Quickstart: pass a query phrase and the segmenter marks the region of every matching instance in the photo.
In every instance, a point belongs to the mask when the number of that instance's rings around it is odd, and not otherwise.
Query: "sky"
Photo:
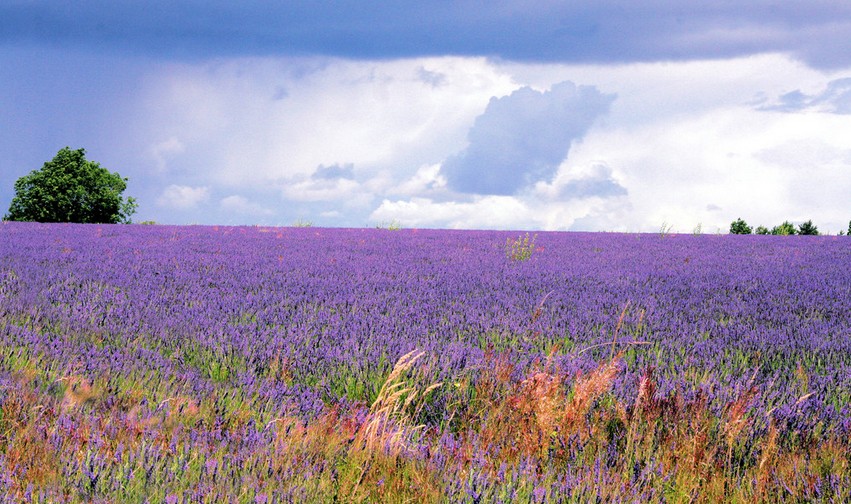
[[[140,203],[133,220],[169,224],[278,225],[311,224],[317,226],[650,232],[723,233],[740,216],[753,226],[812,220],[823,233],[847,229],[851,215],[851,3],[838,0],[779,1],[601,0],[563,2],[546,0],[436,1],[190,1],[2,0],[0,14],[0,212],[9,209],[15,181],[50,160],[62,147],[86,148],[87,158],[129,179],[126,193]]]

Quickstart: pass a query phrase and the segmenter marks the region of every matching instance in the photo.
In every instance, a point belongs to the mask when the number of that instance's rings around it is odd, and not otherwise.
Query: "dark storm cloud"
[[[765,52],[787,52],[819,67],[836,67],[851,64],[851,6],[848,2],[807,0],[782,2],[763,0],[746,2],[678,0],[637,1],[631,0],[588,0],[575,2],[479,1],[425,2],[417,0],[375,2],[343,1],[232,2],[223,0],[191,1],[158,0],[107,2],[90,0],[71,2],[63,0],[8,0],[0,8],[0,41],[11,43],[77,44],[97,48],[107,47],[169,57],[192,58],[244,55],[325,55],[355,58],[388,58],[433,55],[483,55],[523,61],[606,62],[677,60],[730,57]]]
[[[449,187],[459,192],[498,195],[509,195],[538,181],[549,181],[556,172],[560,163],[565,159],[573,141],[582,137],[595,119],[608,110],[615,96],[601,94],[595,87],[577,86],[568,81],[554,85],[549,91],[539,92],[525,86],[502,98],[492,98],[483,114],[478,117],[468,134],[468,148],[444,161],[441,172],[447,179]]]

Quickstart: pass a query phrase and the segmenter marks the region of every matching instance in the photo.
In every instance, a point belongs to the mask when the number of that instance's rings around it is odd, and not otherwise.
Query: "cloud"
[[[386,199],[370,214],[370,219],[375,222],[397,221],[406,227],[465,229],[529,229],[595,231],[623,229],[630,207],[629,201],[625,197],[608,198],[595,197],[554,202],[528,196],[510,196],[490,195],[486,196],[474,196],[468,201],[436,201],[430,198],[413,197],[407,200],[394,200]]]
[[[370,216],[372,220],[379,222],[396,221],[407,227],[442,227],[458,229],[483,229],[488,228],[515,229],[528,225],[526,208],[518,199],[508,196],[477,197],[471,202],[450,201],[446,202],[437,202],[427,198],[413,198],[409,200],[384,200]]]
[[[606,198],[625,196],[629,193],[614,177],[611,168],[603,163],[595,163],[585,167],[562,167],[552,183],[540,182],[535,185],[535,191],[538,195],[553,200],[563,200],[580,199],[593,197]]]
[[[172,156],[183,153],[186,150],[184,145],[177,137],[172,137],[167,140],[157,143],[150,148],[150,153],[155,161],[158,172],[164,172],[168,171],[168,161]]]
[[[209,187],[195,187],[179,185],[170,185],[164,189],[157,201],[158,205],[163,207],[182,210],[190,209],[208,200],[209,196]]]
[[[274,215],[273,211],[250,201],[244,197],[239,195],[233,195],[223,198],[220,202],[220,206],[225,212],[243,215],[258,216],[263,216]]]
[[[492,98],[484,113],[478,117],[468,134],[469,145],[461,152],[449,158],[443,163],[442,174],[446,177],[449,187],[460,192],[480,194],[509,195],[538,181],[548,181],[568,154],[572,143],[581,138],[596,118],[607,111],[615,96],[601,94],[595,87],[577,86],[573,82],[566,81],[553,85],[549,91],[540,92],[528,87],[523,87],[502,98]]]
[[[848,154],[849,114],[812,112],[841,112],[842,80],[850,71],[820,71],[782,54],[724,60],[606,65],[521,63],[497,59],[451,57],[364,61],[306,57],[247,57],[163,62],[117,52],[98,53],[38,46],[10,49],[0,29],[0,67],[17,69],[0,79],[0,96],[5,98],[0,130],[9,133],[0,138],[1,175],[0,201],[10,201],[14,179],[38,167],[64,145],[85,147],[91,158],[131,179],[127,192],[141,202],[137,219],[173,223],[290,224],[298,218],[327,226],[362,226],[397,219],[407,226],[657,231],[663,221],[687,232],[701,222],[704,230],[728,229],[730,221],[740,216],[753,224],[812,219],[823,229],[847,228],[847,195],[851,193]],[[515,90],[541,101],[555,83],[568,81],[593,85],[601,96],[617,95],[594,125],[564,142],[545,142],[534,150],[552,153],[544,175],[528,175],[530,182],[507,195],[479,195],[455,191],[440,165],[450,157],[476,151],[471,131],[491,100],[513,104],[512,114],[503,114],[507,132],[519,139],[525,134],[515,123],[549,117],[544,106],[536,119],[526,119]],[[778,97],[797,89],[805,105],[785,112],[756,110],[755,97]],[[274,214],[239,214],[223,207],[222,196],[235,195]]]
[[[421,166],[418,170],[412,177],[400,183],[387,191],[390,194],[402,196],[421,196],[443,191],[446,187],[446,179],[441,174],[441,164]]]
[[[815,94],[807,94],[798,89],[781,95],[775,103],[761,106],[757,109],[766,111],[795,112],[810,110],[827,113],[842,114],[851,114],[851,78],[843,78],[830,81],[824,90]]]
[[[338,164],[330,165],[331,166],[320,165],[311,176],[311,179],[316,180],[324,180],[345,179],[354,180],[354,165],[351,163],[342,165]]]
[[[433,87],[439,87],[446,84],[448,79],[446,75],[442,73],[434,71],[429,70],[424,67],[420,67],[417,72],[418,78],[423,82],[428,84]]]
[[[629,3],[622,0],[582,0],[574,2],[529,2],[525,0],[498,0],[484,6],[465,1],[435,3],[400,0],[376,3],[319,1],[274,3],[209,0],[200,7],[194,3],[152,0],[142,3],[114,2],[79,2],[71,6],[62,0],[7,2],[0,8],[0,33],[5,43],[100,48],[187,60],[250,56],[324,55],[354,59],[390,59],[441,55],[490,56],[518,61],[590,63],[716,59],[771,52],[789,53],[819,67],[839,67],[851,63],[851,7],[843,2],[819,2],[803,1],[705,2],[674,0]]]
[[[439,172],[439,165],[422,167],[414,177],[387,192],[400,196],[407,193],[407,197],[385,198],[369,217],[375,222],[397,221],[408,227],[442,227],[460,229],[535,229],[558,230],[608,230],[623,229],[630,204],[626,188],[621,185],[610,168],[601,163],[584,166],[572,166],[564,162],[551,182],[539,182],[513,195],[481,195],[461,196],[445,189],[445,182]]]
[[[374,197],[368,186],[347,177],[327,178],[293,178],[283,184],[282,194],[285,199],[298,202],[322,202],[339,204],[349,206],[362,206],[368,204]]]
[[[185,149],[181,156],[181,172],[202,173],[215,184],[240,189],[273,185],[297,177],[355,176],[346,164],[357,166],[359,176],[370,177],[379,171],[392,169],[404,177],[414,173],[419,166],[436,163],[463,146],[464,135],[475,117],[483,111],[490,96],[506,94],[519,87],[510,77],[482,59],[448,58],[373,62],[269,58],[263,59],[239,59],[187,64],[169,64],[141,81],[139,95],[126,108],[126,134],[156,145],[164,138],[179,138]],[[444,75],[448,84],[435,88],[418,77],[422,68]],[[275,96],[279,88],[285,87],[289,96],[276,101]]]

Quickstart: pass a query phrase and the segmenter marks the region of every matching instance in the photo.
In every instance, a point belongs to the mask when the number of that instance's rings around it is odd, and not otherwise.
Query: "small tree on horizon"
[[[798,232],[799,235],[819,235],[818,227],[813,224],[812,220],[809,220],[799,225]]]
[[[33,171],[15,181],[15,194],[4,220],[21,221],[89,223],[130,223],[130,217],[137,209],[135,198],[129,197],[125,200],[122,196],[127,180],[116,173],[111,173],[97,163],[85,159],[85,150],[66,147],[59,151],[53,159],[45,163],[41,169]]]
[[[760,235],[767,235],[771,234],[771,232],[767,227],[760,225],[755,229],[755,234]]]
[[[771,232],[772,235],[779,235],[784,236],[797,234],[797,231],[795,227],[792,223],[788,221],[784,221],[781,225],[774,227]]]
[[[752,229],[742,218],[738,218],[738,219],[732,222],[730,226],[730,234],[752,234]]]

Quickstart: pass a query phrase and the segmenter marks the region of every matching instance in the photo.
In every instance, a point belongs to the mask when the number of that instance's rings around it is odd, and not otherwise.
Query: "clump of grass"
[[[97,394],[91,381],[83,376],[74,374],[59,378],[56,382],[64,382],[65,388],[61,405],[62,409],[74,408],[79,407],[91,401],[96,398]]]
[[[525,261],[531,258],[536,249],[536,244],[537,234],[531,236],[528,232],[523,236],[519,236],[515,239],[509,238],[506,239],[505,250],[507,258],[514,261]]]
[[[394,219],[390,221],[382,221],[376,225],[376,229],[380,229],[392,231],[397,231],[402,229],[402,225],[400,221]]]
[[[406,448],[406,439],[425,427],[411,425],[411,416],[408,412],[408,408],[415,402],[419,394],[418,390],[412,386],[408,386],[404,380],[404,376],[425,352],[412,351],[404,355],[399,359],[380,390],[377,397],[371,406],[366,420],[356,438],[356,442],[362,444],[365,449],[372,450],[384,447],[394,453],[398,453]],[[442,382],[431,385],[422,392],[423,396],[442,385]]]

